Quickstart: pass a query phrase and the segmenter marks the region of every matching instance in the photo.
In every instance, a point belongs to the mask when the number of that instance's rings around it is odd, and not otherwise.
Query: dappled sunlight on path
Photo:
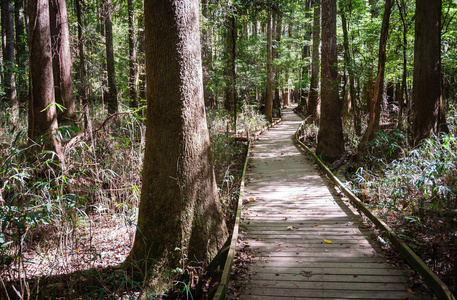
[[[364,224],[360,216],[347,207],[340,198],[332,193],[310,159],[302,154],[294,144],[293,137],[301,122],[300,118],[293,113],[291,108],[283,109],[283,121],[262,135],[253,147],[250,158],[242,217],[241,230],[238,246],[239,250],[249,248],[252,252],[248,273],[242,280],[244,284],[238,299],[412,299],[417,297],[409,291],[407,285],[409,274],[407,270],[395,268],[382,257],[376,244],[370,240],[371,233]]]

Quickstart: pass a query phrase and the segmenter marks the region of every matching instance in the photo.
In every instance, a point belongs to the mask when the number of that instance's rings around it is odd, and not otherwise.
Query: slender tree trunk
[[[441,0],[430,1],[422,0],[416,0],[415,38],[414,57],[413,90],[412,101],[412,146],[416,146],[420,144],[423,139],[431,137],[434,134],[438,136],[440,132],[441,110],[441,103],[442,99],[441,90],[441,59],[440,55],[441,39]]]
[[[49,16],[49,4],[48,0],[37,0],[28,2],[28,9],[30,20],[29,24],[30,40],[30,71],[29,76],[30,80],[29,85],[30,89],[29,94],[28,137],[44,148],[55,152],[62,160],[62,154],[61,143],[56,137],[56,133],[58,125],[56,108],[55,103],[54,84],[52,62],[50,21]],[[39,152],[41,148],[34,151]]]
[[[84,116],[84,128],[88,128],[89,118],[89,110],[87,93],[86,80],[85,52],[85,46],[83,38],[83,24],[81,6],[81,0],[75,0],[76,13],[77,17],[78,27],[78,40],[79,62],[79,67],[80,85],[79,90],[80,98],[82,109]]]
[[[313,34],[312,47],[312,59],[311,72],[310,89],[308,99],[308,103],[306,111],[306,118],[308,121],[308,123],[319,123],[319,72],[320,63],[319,59],[320,31],[321,27],[320,25],[321,5],[320,0],[314,0]]]
[[[155,290],[160,291],[166,272],[178,267],[183,268],[192,261],[205,263],[211,260],[226,240],[227,231],[220,205],[211,159],[211,152],[204,107],[199,26],[199,9],[198,0],[146,1],[145,6],[146,37],[151,37],[146,40],[147,88],[147,127],[141,200],[139,205],[138,228],[133,247],[125,264],[141,269],[144,274],[150,274],[143,297],[147,298],[147,293]]]
[[[212,107],[214,104],[214,96],[211,91],[209,87],[210,78],[210,74],[212,71],[212,24],[211,26],[208,21],[206,25],[202,29],[202,64],[204,92],[205,106]],[[204,0],[202,2],[202,16],[204,17],[205,23],[211,17],[209,9],[208,1]]]
[[[17,96],[16,83],[14,68],[15,59],[14,55],[15,51],[14,24],[13,3],[10,1],[2,1],[1,6],[1,19],[2,27],[3,45],[4,79],[4,85],[6,94],[6,98],[9,103],[11,116],[10,120],[13,125],[16,125],[19,117],[19,105]]]
[[[113,35],[111,11],[112,13],[112,5],[110,0],[103,0],[104,7],[105,27],[106,61],[107,65],[108,85],[108,90],[106,102],[107,102],[108,114],[115,114],[118,110],[118,104],[116,82],[116,78],[114,60]]]
[[[137,101],[138,95],[137,90],[138,78],[138,74],[136,57],[136,53],[135,40],[136,42],[135,23],[134,19],[135,17],[135,13],[134,0],[128,0],[128,12],[129,34],[129,93],[130,97],[131,105],[134,108],[138,107],[138,103]]]
[[[18,66],[17,77],[16,79],[17,83],[18,97],[20,102],[27,102],[27,91],[28,91],[26,74],[27,62],[27,36],[25,30],[25,19],[24,4],[24,0],[16,0],[14,4],[15,21],[16,47],[16,61]]]
[[[72,66],[70,48],[70,37],[68,23],[66,4],[66,0],[49,0],[50,6],[50,16],[51,38],[51,42],[53,54],[53,67],[55,94],[55,98],[56,102],[64,107],[64,111],[58,110],[58,118],[60,122],[74,121],[76,118],[76,110],[73,92],[72,70]]]
[[[277,113],[276,117],[281,117],[280,112],[281,107],[280,88],[279,84],[280,70],[278,66],[274,67],[273,76],[274,76],[273,80],[275,89],[274,98],[273,102],[274,110]],[[275,46],[273,49],[273,60],[279,59],[279,52],[278,50],[280,46],[282,31],[282,17],[280,12],[275,13],[276,17],[275,34]]]
[[[139,81],[138,85],[139,93],[139,99],[146,99],[146,75],[145,68],[146,70],[145,54],[145,50],[144,46],[145,42],[144,13],[144,10],[143,8],[138,19],[138,53],[137,57],[138,63],[138,77]]]
[[[236,41],[237,37],[236,18],[234,12],[230,12],[229,16],[227,16],[227,36],[226,43],[227,49],[226,72],[225,77],[226,81],[225,98],[224,106],[230,113],[234,119],[234,125],[236,129],[236,113],[237,109],[236,98]]]
[[[352,59],[350,54],[349,43],[348,30],[346,13],[345,8],[347,3],[343,3],[341,10],[341,14],[343,34],[344,59],[348,73],[349,89],[349,95],[351,103],[354,128],[357,136],[361,136],[361,130],[359,110],[357,106],[357,102],[355,86],[355,78],[353,68],[353,64]]]
[[[311,46],[305,43],[302,50],[302,58],[303,66],[301,72],[300,85],[304,84],[310,76],[310,65],[306,64],[306,60],[311,56]],[[309,93],[310,92],[306,93],[304,88],[301,86],[300,91],[300,105],[305,111],[307,108],[307,98],[309,97]],[[313,33],[314,27],[314,22],[313,25],[305,25],[305,31],[304,40],[309,41]],[[313,0],[306,0],[305,4],[306,14],[306,18],[311,18],[311,11],[313,4]]]
[[[381,112],[381,107],[383,99],[384,81],[384,77],[386,57],[386,48],[389,30],[389,23],[392,5],[393,5],[393,0],[386,0],[380,40],[378,58],[378,73],[375,84],[373,100],[372,106],[369,115],[368,126],[363,136],[361,146],[367,141],[375,139],[377,133],[379,129],[380,116]]]
[[[402,0],[402,4],[401,6],[399,0],[396,0],[402,22],[403,28],[403,43],[402,47],[403,53],[403,64],[402,83],[401,87],[403,94],[398,101],[399,105],[398,120],[398,128],[402,130],[403,124],[403,113],[405,105],[405,101],[408,101],[407,73],[407,49],[408,45],[407,34],[408,27],[406,21],[406,15],[407,17],[406,8],[406,3]]]
[[[336,0],[322,0],[322,49],[321,70],[322,74],[321,93],[321,112],[316,153],[323,156],[323,160],[332,161],[344,153],[344,145],[341,115],[342,104],[339,98],[338,86],[339,88],[338,72],[336,24]]]
[[[272,86],[273,81],[272,58],[272,18],[271,9],[269,9],[267,23],[267,74],[266,89],[265,112],[266,117],[268,122],[272,123],[273,101],[273,84]]]

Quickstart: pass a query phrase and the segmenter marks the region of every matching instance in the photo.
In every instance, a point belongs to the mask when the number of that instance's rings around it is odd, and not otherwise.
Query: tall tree
[[[75,4],[78,26],[78,34],[77,32],[78,40],[79,64],[79,71],[80,85],[79,89],[80,97],[80,102],[82,106],[82,112],[84,115],[84,127],[88,129],[89,123],[88,125],[89,119],[89,111],[87,95],[86,81],[85,46],[83,39],[83,26],[81,0],[75,0]]]
[[[55,94],[55,98],[56,102],[64,107],[63,111],[59,110],[58,113],[59,122],[73,121],[76,117],[76,112],[75,101],[73,93],[72,66],[70,48],[70,37],[67,14],[66,4],[66,0],[49,0],[50,14],[51,42],[53,54],[53,71]]]
[[[15,48],[14,23],[13,1],[1,1],[1,12],[2,38],[4,69],[4,85],[6,93],[6,98],[9,103],[11,111],[11,121],[13,125],[16,125],[19,113],[19,109],[16,86],[16,80],[14,72],[15,56],[14,58]]]
[[[311,73],[310,88],[306,112],[306,118],[309,123],[318,122],[319,120],[319,75],[320,66],[319,57],[320,33],[321,26],[320,25],[321,5],[320,0],[314,0],[313,32],[312,45],[312,58]]]
[[[276,61],[279,57],[279,53],[278,49],[280,46],[282,31],[282,16],[280,10],[274,12],[275,18],[274,16],[275,22],[275,27],[274,31],[275,39],[274,46],[272,50],[272,59]],[[274,112],[277,114],[276,117],[280,117],[281,102],[280,93],[279,81],[280,69],[277,65],[273,67],[273,80],[275,89],[273,102]]]
[[[137,107],[138,105],[137,101],[138,95],[137,91],[138,77],[138,73],[135,42],[136,44],[135,23],[135,13],[134,0],[127,0],[128,6],[128,13],[129,35],[129,92],[131,104],[132,107]]]
[[[341,114],[342,106],[339,96],[338,87],[339,89],[338,72],[336,22],[336,0],[322,0],[322,48],[321,71],[322,78],[321,87],[321,112],[316,153],[322,156],[324,160],[331,161],[338,157],[344,153],[344,145]]]
[[[402,35],[403,39],[402,47],[403,61],[402,68],[403,66],[402,75],[402,82],[400,90],[397,94],[398,106],[399,106],[398,119],[398,126],[401,130],[403,126],[403,113],[405,106],[405,101],[408,101],[407,73],[407,57],[408,41],[407,37],[409,25],[406,19],[407,17],[407,9],[405,0],[396,0],[397,6],[399,10],[401,21],[402,21],[403,29]]]
[[[266,117],[268,122],[272,123],[273,103],[273,81],[272,58],[272,19],[271,8],[269,8],[267,19],[267,72],[266,89],[265,112]]]
[[[302,84],[309,75],[310,65],[306,64],[306,60],[310,57],[312,52],[311,47],[308,43],[304,43],[302,51],[302,59],[303,65],[301,71],[301,80]],[[300,88],[300,101],[299,106],[306,110],[307,100],[309,93],[307,95],[304,88]],[[304,40],[309,41],[312,37],[314,26],[314,20],[311,25],[306,23],[305,28]],[[311,18],[312,13],[311,13],[313,5],[314,0],[306,0],[305,4],[305,8],[306,12],[305,15],[307,18]]]
[[[42,145],[44,149],[52,150],[62,159],[61,143],[56,137],[56,133],[58,125],[55,100],[53,70],[52,63],[51,36],[49,12],[49,0],[28,1],[30,43],[29,78],[29,90],[28,129],[28,137],[39,145]]]
[[[106,59],[108,82],[108,91],[106,99],[107,107],[109,114],[115,114],[118,110],[118,102],[117,95],[116,78],[114,56],[113,36],[112,21],[112,5],[111,0],[103,0],[105,36],[106,55]]]
[[[155,290],[162,282],[161,272],[184,266],[188,263],[187,258],[193,261],[208,262],[223,244],[227,237],[226,227],[220,205],[211,159],[211,153],[204,106],[199,28],[199,0],[181,0],[161,1],[145,0],[146,48],[147,100],[147,127],[141,199],[139,206],[138,228],[134,244],[127,261],[127,265],[138,265],[145,273],[152,274],[149,280],[150,288]]]
[[[415,34],[414,59],[413,88],[412,103],[412,145],[415,146],[419,144],[422,139],[430,137],[434,134],[438,135],[440,131],[440,122],[442,113],[441,108],[441,59],[440,55],[441,39],[441,0],[430,1],[422,0],[416,0],[416,7]]]
[[[225,75],[226,83],[225,96],[224,107],[233,115],[234,121],[234,126],[236,127],[237,106],[236,87],[236,53],[237,39],[236,16],[232,5],[229,10],[229,14],[227,17],[226,24],[227,28],[226,43],[227,50],[226,51],[227,56],[226,59],[226,71]]]
[[[20,102],[25,102],[27,97],[27,78],[25,77],[27,65],[27,36],[25,31],[26,25],[25,21],[24,0],[15,0],[14,3],[15,27],[16,43],[15,42],[16,54],[16,60],[18,68],[16,82],[17,80],[17,84],[18,96]]]
[[[361,145],[365,142],[374,139],[379,129],[380,118],[382,101],[383,101],[384,81],[385,68],[386,58],[386,50],[387,42],[389,31],[389,25],[391,10],[393,4],[393,0],[386,0],[380,38],[378,54],[378,73],[376,79],[373,100],[371,108],[370,106],[368,125],[363,137]]]
[[[357,136],[360,136],[361,132],[360,118],[359,114],[359,110],[357,106],[356,95],[354,70],[352,58],[350,52],[349,44],[348,27],[347,16],[346,9],[350,8],[347,2],[349,0],[341,1],[340,12],[342,23],[343,36],[344,58],[345,66],[347,70],[348,75],[349,87],[350,91],[349,92],[352,110],[353,121],[355,130]]]

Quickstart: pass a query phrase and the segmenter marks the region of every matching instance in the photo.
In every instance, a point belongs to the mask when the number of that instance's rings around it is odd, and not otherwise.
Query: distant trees
[[[134,244],[127,261],[130,266],[140,268],[144,274],[152,274],[149,279],[151,289],[159,288],[165,271],[179,267],[184,268],[190,261],[207,262],[213,257],[225,241],[227,237],[226,227],[219,202],[212,163],[210,146],[204,107],[198,10],[198,0],[149,1],[145,2],[147,96],[147,126],[141,198],[139,206],[138,227]]]
[[[313,0],[313,12],[314,10],[313,18],[312,51],[311,74],[310,86],[309,91],[308,101],[306,109],[306,117],[309,123],[315,122],[318,123],[319,121],[319,83],[320,63],[319,59],[320,33],[321,28],[320,21],[321,7],[320,0]]]

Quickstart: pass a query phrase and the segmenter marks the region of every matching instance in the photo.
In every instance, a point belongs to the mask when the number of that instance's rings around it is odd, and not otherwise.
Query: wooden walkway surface
[[[377,248],[370,240],[371,231],[364,228],[360,215],[354,213],[337,197],[332,194],[310,159],[303,155],[293,144],[293,135],[301,123],[301,119],[289,109],[283,110],[283,121],[262,135],[251,151],[244,199],[250,202],[243,207],[238,248],[250,246],[254,253],[245,285],[239,296],[239,300],[264,299],[415,299],[421,298],[408,291],[409,271],[395,268],[380,255]]]

